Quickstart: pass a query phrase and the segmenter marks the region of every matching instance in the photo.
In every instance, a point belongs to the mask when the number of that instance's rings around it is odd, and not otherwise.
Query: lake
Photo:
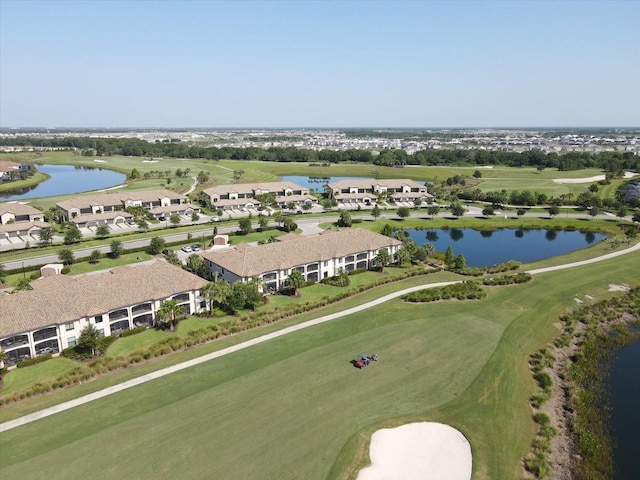
[[[590,232],[538,229],[499,229],[491,231],[480,231],[471,229],[455,228],[448,229],[406,229],[407,234],[420,246],[430,242],[438,252],[445,252],[450,245],[456,256],[463,253],[468,267],[479,267],[490,266],[512,260],[527,263],[570,253],[601,241],[607,236],[603,234]]]
[[[614,456],[615,480],[623,480],[638,478],[638,460],[640,453],[640,340],[621,349],[614,362],[608,382],[611,396],[611,423],[614,442]]]
[[[0,193],[0,199],[4,201],[17,200],[41,197],[46,197],[77,193],[108,188],[121,184],[126,180],[126,175],[116,172],[96,167],[85,167],[66,165],[36,165],[37,171],[51,175],[49,179],[36,185],[22,189],[7,191]]]
[[[280,181],[288,181],[313,190],[317,192],[323,192],[324,186],[326,184],[342,180],[374,180],[369,177],[320,177],[298,176],[283,176]]]

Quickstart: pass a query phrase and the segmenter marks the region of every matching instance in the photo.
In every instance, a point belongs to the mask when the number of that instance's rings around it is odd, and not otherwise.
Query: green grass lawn
[[[14,370],[5,375],[3,379],[2,394],[10,394],[42,381],[50,380],[66,373],[77,367],[78,363],[72,360],[62,357],[57,357],[42,363]]]
[[[298,479],[353,478],[351,473],[367,462],[368,435],[378,428],[417,420],[442,421],[460,429],[470,440],[474,457],[474,479],[503,479],[521,477],[520,458],[527,450],[535,430],[527,400],[535,388],[527,367],[527,356],[555,336],[557,316],[587,294],[599,299],[611,296],[608,283],[640,284],[640,272],[636,254],[593,265],[536,276],[530,284],[491,289],[486,300],[474,302],[446,302],[422,305],[408,304],[395,300],[373,309],[270,341],[4,433],[0,439],[0,475],[7,478],[19,475],[31,479],[46,470],[49,478],[96,476],[103,478],[259,478]],[[361,371],[348,363],[361,351],[380,353],[381,361]]]

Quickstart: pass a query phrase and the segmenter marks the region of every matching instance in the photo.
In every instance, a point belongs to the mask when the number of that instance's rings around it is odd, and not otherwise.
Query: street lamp
[[[24,261],[22,261],[23,279],[24,278],[26,278],[25,268],[24,265]]]

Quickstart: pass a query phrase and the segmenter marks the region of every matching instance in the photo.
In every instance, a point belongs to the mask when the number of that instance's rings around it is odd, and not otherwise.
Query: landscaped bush
[[[514,284],[520,284],[525,283],[529,281],[533,278],[531,274],[524,272],[513,275],[509,275],[498,277],[486,278],[482,280],[483,285],[490,286],[500,286]]]
[[[442,287],[422,290],[410,293],[401,297],[403,300],[411,302],[429,302],[454,298],[459,300],[472,299],[481,299],[486,297],[486,293],[476,281],[466,281]]]
[[[46,355],[43,355],[27,359],[21,361],[16,364],[16,367],[21,368],[41,363],[51,359],[53,355],[49,354],[44,354]]]
[[[149,328],[146,326],[141,326],[128,330],[124,331],[120,334],[120,338],[123,338],[138,334],[143,332],[147,330]]]

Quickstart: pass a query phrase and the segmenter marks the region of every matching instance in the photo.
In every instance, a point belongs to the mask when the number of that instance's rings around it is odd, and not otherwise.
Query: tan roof
[[[72,208],[89,208],[95,206],[109,206],[122,205],[127,201],[140,201],[146,203],[159,200],[165,197],[173,199],[185,199],[185,196],[166,189],[158,189],[156,190],[145,190],[126,192],[119,192],[85,195],[80,195],[57,203],[56,205],[65,210]]]
[[[275,199],[276,203],[301,202],[309,201],[313,202],[317,202],[318,198],[314,196],[306,194],[296,194],[294,195],[277,196]]]
[[[207,281],[163,260],[156,260],[150,263],[131,265],[74,277],[59,275],[36,280],[31,283],[33,290],[23,291],[12,294],[0,295],[0,338],[50,325],[67,323],[86,316],[109,312],[115,309],[155,299],[163,299],[182,292],[199,289],[206,285]]]
[[[376,195],[373,193],[342,193],[334,195],[335,200],[357,199],[375,199]]]
[[[169,212],[179,212],[184,211],[190,209],[200,211],[201,207],[195,205],[190,203],[184,203],[179,205],[173,204],[166,206],[160,207],[155,207],[149,210],[149,213],[154,214]]]
[[[122,217],[126,219],[133,218],[133,215],[125,211],[108,211],[110,212],[105,212],[94,214],[79,215],[71,219],[70,221],[75,224],[82,224],[89,221],[109,220],[114,219],[118,217]]]
[[[6,172],[10,172],[18,170],[20,166],[20,164],[14,162],[8,161],[0,161],[0,171]]]
[[[35,227],[40,228],[50,227],[51,225],[49,223],[42,221],[31,221],[27,222],[22,222],[0,225],[0,232],[6,232],[27,231]]]
[[[241,244],[225,251],[204,253],[204,258],[244,278],[252,277],[276,270],[288,269],[297,266],[317,261],[322,261],[362,252],[369,251],[401,244],[398,240],[363,229],[345,229],[338,231],[326,231],[321,234],[310,236],[299,236],[298,240],[291,237],[279,242],[255,246]]]
[[[426,198],[433,198],[434,196],[426,192],[396,192],[391,195],[391,198]]]
[[[360,180],[355,179],[353,180],[342,180],[328,184],[333,189],[346,189],[352,187],[356,187],[360,189],[373,190],[375,186],[380,186],[385,187],[388,189],[396,189],[401,188],[404,186],[408,186],[412,188],[425,188],[425,186],[411,179],[386,179]]]
[[[0,203],[0,215],[6,213],[10,213],[16,215],[43,215],[43,212],[29,205],[16,202],[10,202],[6,203]]]
[[[202,191],[209,196],[216,194],[222,196],[230,194],[228,193],[249,194],[259,194],[259,191],[273,193],[278,193],[290,189],[296,191],[308,191],[309,189],[296,184],[292,182],[285,181],[285,182],[248,183],[240,184],[228,184],[215,186]]]

